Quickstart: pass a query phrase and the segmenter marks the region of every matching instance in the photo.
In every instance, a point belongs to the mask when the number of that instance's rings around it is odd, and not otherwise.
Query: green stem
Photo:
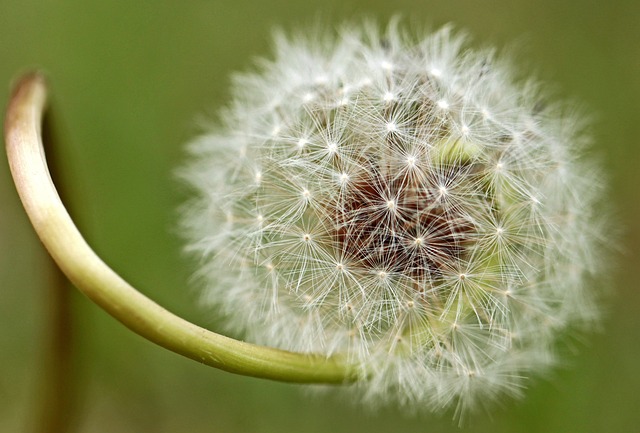
[[[107,312],[137,334],[169,350],[216,368],[239,374],[282,381],[308,383],[340,383],[359,379],[357,367],[347,364],[340,356],[329,357],[294,353],[245,343],[217,334],[195,325],[171,313],[141,294],[106,265],[91,249],[75,226],[61,201],[50,176],[42,144],[41,129],[42,116],[45,108],[47,91],[44,78],[36,73],[24,77],[16,86],[9,105],[5,122],[5,139],[10,167],[19,194],[30,220],[42,242],[63,272],[78,289]]]

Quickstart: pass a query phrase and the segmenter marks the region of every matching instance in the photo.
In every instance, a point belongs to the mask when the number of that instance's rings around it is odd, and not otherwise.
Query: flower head
[[[463,409],[502,393],[518,393],[524,378],[554,362],[553,344],[561,330],[594,319],[594,295],[583,284],[599,267],[594,252],[599,234],[594,209],[600,190],[599,172],[581,158],[587,139],[575,114],[543,102],[535,82],[516,83],[509,67],[490,51],[464,49],[464,38],[445,28],[422,39],[412,39],[391,25],[384,33],[369,25],[345,29],[336,38],[277,38],[275,60],[260,62],[260,72],[236,76],[232,103],[223,113],[220,127],[191,144],[193,158],[183,173],[198,194],[185,210],[183,224],[189,241],[188,249],[201,257],[205,301],[220,307],[228,317],[230,328],[241,331],[252,341],[296,351],[347,355],[369,378],[358,386],[371,401],[384,401],[391,396],[403,403],[429,408],[457,405]]]

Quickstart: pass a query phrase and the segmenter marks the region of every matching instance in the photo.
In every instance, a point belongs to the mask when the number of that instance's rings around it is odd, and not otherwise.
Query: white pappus
[[[231,102],[221,114],[219,126],[190,144],[190,159],[181,172],[197,196],[184,206],[182,223],[189,251],[200,259],[204,303],[214,305],[227,317],[229,328],[253,342],[295,351],[346,355],[369,377],[355,385],[367,401],[378,404],[393,400],[412,407],[433,410],[454,406],[463,411],[502,394],[519,394],[527,377],[554,364],[556,337],[567,328],[591,323],[597,316],[597,296],[586,282],[601,270],[598,249],[604,236],[595,208],[601,196],[602,179],[597,165],[582,157],[590,141],[579,114],[570,108],[546,103],[537,83],[515,80],[512,67],[489,50],[468,50],[464,37],[447,27],[421,38],[401,33],[396,22],[383,31],[368,24],[346,27],[332,37],[277,35],[274,60],[260,60],[258,71],[235,76]]]

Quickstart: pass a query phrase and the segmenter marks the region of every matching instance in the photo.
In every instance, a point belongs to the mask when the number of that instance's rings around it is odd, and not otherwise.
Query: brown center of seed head
[[[375,166],[351,183],[348,193],[344,195],[336,217],[335,239],[341,252],[357,266],[379,272],[397,272],[420,281],[429,281],[439,278],[446,269],[454,269],[461,258],[469,242],[473,226],[470,220],[464,217],[461,211],[442,202],[437,186],[426,180],[418,182],[384,173],[380,168]]]

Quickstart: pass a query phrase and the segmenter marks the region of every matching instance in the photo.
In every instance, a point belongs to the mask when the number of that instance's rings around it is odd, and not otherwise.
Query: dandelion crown
[[[585,281],[599,270],[593,253],[598,235],[593,208],[599,197],[599,172],[580,157],[589,141],[573,111],[544,103],[535,82],[516,83],[508,66],[488,51],[465,50],[463,37],[445,28],[422,39],[411,39],[392,26],[380,33],[372,24],[343,30],[337,38],[276,38],[275,61],[260,61],[260,72],[236,76],[232,100],[215,131],[198,138],[190,147],[192,158],[182,173],[198,194],[185,208],[182,221],[190,250],[200,258],[205,302],[220,307],[232,330],[242,331],[248,340],[294,351],[344,355],[361,367],[366,379],[357,385],[367,400],[380,403],[391,399],[415,407],[432,409],[455,405],[462,410],[503,393],[518,394],[524,378],[554,363],[554,340],[565,328],[591,322],[595,316],[594,295],[585,288]]]

